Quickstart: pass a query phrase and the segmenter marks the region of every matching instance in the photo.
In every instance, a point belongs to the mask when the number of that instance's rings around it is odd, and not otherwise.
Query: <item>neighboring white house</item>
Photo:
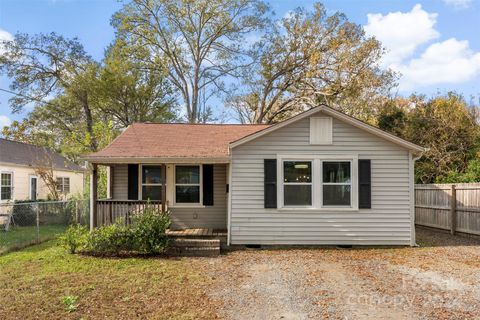
[[[49,195],[49,191],[46,184],[38,174],[38,169],[42,167],[52,171],[57,184],[57,190],[65,199],[74,194],[83,193],[84,187],[84,177],[85,169],[69,161],[62,156],[48,149],[28,144],[12,141],[0,138],[0,203],[19,200],[28,200],[47,199]]]
[[[109,200],[92,200],[92,226],[110,222],[112,217],[124,215],[136,209],[136,205],[129,207],[124,205],[142,203],[148,199],[164,203],[171,212],[174,228],[211,228],[227,230],[229,244],[304,244],[415,245],[413,172],[415,160],[425,149],[344,114],[323,105],[274,125],[133,124],[103,150],[85,157],[93,166],[95,175],[97,165],[107,165],[110,169]]]

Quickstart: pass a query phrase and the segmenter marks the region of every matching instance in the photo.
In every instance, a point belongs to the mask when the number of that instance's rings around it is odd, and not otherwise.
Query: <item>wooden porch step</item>
[[[218,256],[220,253],[220,239],[173,239],[171,246],[168,251],[169,255],[182,256]]]

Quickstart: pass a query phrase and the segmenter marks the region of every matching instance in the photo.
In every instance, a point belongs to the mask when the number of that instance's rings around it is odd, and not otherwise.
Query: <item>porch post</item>
[[[114,167],[113,165],[109,165],[107,168],[107,198],[109,199],[113,199],[114,197],[113,190],[113,186],[114,180],[113,182],[114,174]]]
[[[92,171],[90,177],[90,230],[93,230],[96,226],[97,228],[97,192],[98,180],[97,182],[98,174],[98,168],[97,164],[92,164]]]
[[[167,165],[163,164],[161,166],[161,181],[162,185],[161,192],[161,208],[163,214],[166,210],[166,166]]]

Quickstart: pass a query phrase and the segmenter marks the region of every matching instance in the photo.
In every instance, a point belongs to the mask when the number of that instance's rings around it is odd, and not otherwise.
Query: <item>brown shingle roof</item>
[[[35,167],[42,166],[52,166],[54,169],[63,170],[84,171],[85,169],[74,163],[57,153],[47,148],[0,138],[0,163],[7,163],[19,165]]]
[[[110,144],[102,150],[84,157],[87,159],[130,158],[227,158],[229,143],[251,134],[267,128],[268,125],[211,124],[170,124],[148,123],[135,123],[130,126]]]

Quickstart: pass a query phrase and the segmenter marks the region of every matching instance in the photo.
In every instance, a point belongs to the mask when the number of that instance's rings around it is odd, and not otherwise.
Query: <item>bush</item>
[[[101,227],[94,229],[89,235],[87,228],[78,226],[71,226],[61,238],[61,244],[72,253],[80,251],[86,251],[97,254],[117,254],[121,252],[133,252],[143,254],[157,254],[165,252],[169,244],[169,239],[166,234],[166,230],[171,224],[170,214],[166,213],[159,213],[151,206],[147,205],[146,209],[141,213],[132,216],[132,223],[126,226],[120,221],[111,225]]]
[[[96,253],[118,253],[121,251],[129,251],[134,249],[132,242],[131,228],[123,225],[119,223],[116,223],[111,225],[100,227],[93,230],[88,238],[87,250]]]
[[[67,229],[63,235],[59,237],[60,242],[62,246],[68,250],[69,252],[73,254],[80,250],[83,250],[87,244],[88,234],[88,228],[84,226],[78,225],[72,225]]]
[[[16,225],[21,226],[31,226],[36,224],[36,210],[35,205],[27,204],[31,202],[30,200],[26,201],[20,200],[19,202],[18,200],[14,202],[19,205],[13,205],[13,218]]]
[[[154,208],[148,205],[147,207],[143,212],[132,217],[132,224],[131,228],[132,242],[133,246],[138,253],[148,254],[163,253],[167,248],[169,244],[169,239],[166,234],[166,230],[170,227],[171,223],[170,217],[168,213],[157,213]]]

